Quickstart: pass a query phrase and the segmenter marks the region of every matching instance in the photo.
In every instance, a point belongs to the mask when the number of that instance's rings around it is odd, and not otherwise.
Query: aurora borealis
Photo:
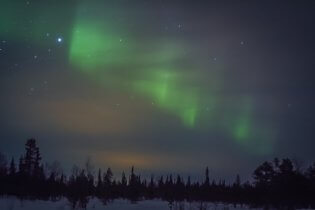
[[[292,157],[306,162],[314,160],[312,127],[314,123],[313,98],[314,86],[312,81],[314,58],[314,30],[312,26],[314,3],[310,1],[275,2],[271,1],[160,1],[129,1],[125,0],[107,1],[69,1],[65,3],[57,0],[39,1],[2,0],[0,10],[0,91],[2,102],[0,108],[1,116],[1,151],[15,155],[20,153],[20,148],[14,147],[29,137],[36,137],[49,161],[61,158],[67,169],[74,162],[80,164],[89,156],[99,166],[111,166],[118,171],[134,165],[144,172],[197,172],[206,165],[212,169],[213,176],[234,177],[235,173],[247,174],[259,161],[277,156]]]

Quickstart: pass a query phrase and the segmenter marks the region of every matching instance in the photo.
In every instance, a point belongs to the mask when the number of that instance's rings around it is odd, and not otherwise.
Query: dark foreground
[[[0,198],[0,210],[43,210],[41,209],[49,210],[64,210],[85,209],[102,210],[100,209],[115,210],[122,210],[120,209],[129,210],[189,210],[209,210],[213,209],[220,210],[230,210],[253,209],[294,209],[302,207],[290,206],[283,205],[281,206],[275,206],[267,205],[259,207],[258,206],[241,204],[233,204],[218,202],[210,202],[196,201],[192,202],[184,201],[176,201],[170,202],[154,199],[156,200],[151,200],[133,201],[121,199],[113,200],[99,199],[90,197],[80,201],[74,203],[69,200],[65,198],[61,198],[53,200],[31,200],[29,199],[25,200],[10,196],[11,197],[4,197]],[[306,207],[305,209],[311,209],[311,207]]]
[[[239,175],[233,184],[226,184],[224,180],[217,181],[215,180],[210,181],[208,168],[206,168],[203,182],[191,182],[190,177],[184,178],[179,175],[173,176],[172,174],[155,178],[154,175],[148,180],[135,173],[133,166],[128,178],[124,172],[119,180],[114,180],[112,171],[109,167],[104,173],[99,169],[95,177],[91,166],[88,161],[84,170],[74,166],[70,176],[68,178],[56,165],[53,167],[44,167],[41,163],[41,155],[34,139],[29,139],[25,146],[26,152],[20,159],[17,168],[13,158],[8,165],[4,156],[0,156],[0,195],[5,196],[15,196],[23,200],[27,199],[46,200],[54,201],[66,198],[72,209],[78,206],[85,208],[89,203],[92,198],[97,198],[105,204],[114,200],[128,200],[132,202],[147,200],[158,200],[167,202],[173,209],[173,204],[186,202],[187,203],[227,203],[243,205],[254,207],[261,207],[272,206],[276,208],[315,208],[315,163],[304,171],[298,167],[289,159],[284,159],[280,160],[276,159],[272,162],[265,162],[256,168],[253,173],[254,183],[247,182],[241,183]]]

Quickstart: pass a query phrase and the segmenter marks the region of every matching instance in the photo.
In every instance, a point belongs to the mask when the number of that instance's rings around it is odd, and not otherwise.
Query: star
[[[63,41],[62,37],[58,37],[57,40],[58,43],[61,43]]]

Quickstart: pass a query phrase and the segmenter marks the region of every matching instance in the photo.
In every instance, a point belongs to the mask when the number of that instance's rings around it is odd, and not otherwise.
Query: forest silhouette
[[[214,180],[210,181],[210,176],[208,167],[206,168],[203,181],[198,181],[192,182],[189,176],[185,179],[181,175],[173,176],[172,174],[165,176],[161,176],[156,178],[152,175],[150,179],[146,179],[135,173],[133,165],[128,176],[123,172],[120,180],[115,179],[111,167],[104,171],[99,169],[95,177],[89,160],[83,169],[74,166],[70,175],[66,176],[58,166],[58,164],[47,169],[42,162],[42,157],[38,146],[35,139],[28,139],[25,145],[25,153],[20,158],[17,164],[13,157],[9,162],[6,157],[0,153],[0,195],[5,196],[16,196],[23,199],[34,199],[57,200],[65,196],[73,206],[79,205],[85,207],[91,197],[96,197],[103,201],[104,205],[108,201],[121,198],[133,201],[157,199],[168,201],[169,203],[184,201],[191,202],[195,201],[200,202],[220,202],[246,204],[253,206],[264,206],[269,205],[276,206],[292,206],[308,208],[315,207],[315,162],[305,170],[303,170],[291,160],[287,158],[280,160],[276,158],[272,162],[267,161],[258,166],[253,172],[253,182],[246,181],[242,183],[239,175],[237,175],[234,183],[228,184],[223,180],[218,181]]]

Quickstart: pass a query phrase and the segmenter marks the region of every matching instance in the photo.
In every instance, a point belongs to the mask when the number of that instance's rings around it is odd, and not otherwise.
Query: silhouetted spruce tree
[[[93,166],[92,162],[90,158],[88,158],[85,163],[85,176],[87,181],[86,186],[87,184],[87,190],[88,194],[90,194],[94,193],[95,189],[94,184],[94,164]]]
[[[135,199],[139,197],[139,195],[141,187],[140,177],[135,175],[134,170],[134,166],[132,166],[131,171],[130,178],[129,176],[128,192],[128,196],[129,196],[133,199]]]
[[[8,172],[7,165],[7,161],[6,156],[1,153],[0,154],[0,194],[4,193],[8,190],[7,181],[7,170]]]
[[[280,164],[280,160],[278,158],[274,158],[273,162],[274,164],[275,172],[278,172],[276,170],[278,169]]]
[[[271,184],[275,175],[274,167],[273,167],[272,163],[266,161],[261,165],[256,168],[253,174],[253,177],[255,181],[256,187],[263,188],[268,188]]]
[[[127,180],[124,170],[122,173],[121,181],[119,185],[119,190],[118,188],[119,194],[118,192],[119,196],[126,197],[127,193],[126,194],[127,186]]]
[[[48,182],[53,183],[55,183],[56,179],[56,177],[55,172],[52,171],[49,176],[48,181]]]
[[[210,185],[209,171],[208,167],[206,167],[205,174],[205,180],[204,185],[207,187],[211,186]]]
[[[79,194],[79,195],[84,196],[89,195],[89,180],[86,174],[84,169],[82,169],[80,174],[79,177],[77,177],[76,183],[78,187],[79,191],[78,190]]]
[[[279,164],[280,173],[284,175],[290,175],[294,173],[294,167],[292,161],[290,159],[286,158],[287,159],[283,159],[280,165]]]
[[[177,175],[176,182],[177,187],[178,186],[182,184],[182,183],[180,175]]]
[[[234,184],[235,187],[240,187],[241,185],[241,180],[239,174],[237,174],[236,177]]]
[[[112,188],[112,184],[113,174],[111,169],[109,167],[106,172],[103,176],[103,189],[105,193],[105,195],[109,196],[111,194]]]
[[[26,173],[25,160],[23,156],[21,156],[19,160],[19,175],[21,176],[26,175]]]
[[[242,196],[242,191],[241,193],[242,188],[241,181],[239,174],[237,174],[234,182],[231,189],[228,189],[228,190],[231,194],[231,198],[233,199],[240,200]]]
[[[59,180],[58,187],[58,191],[59,195],[65,195],[67,189],[66,188],[66,183],[67,183],[66,179],[67,179],[65,175],[62,173]]]
[[[121,185],[125,187],[126,185],[127,187],[127,180],[126,176],[124,172],[122,172]]]
[[[173,177],[171,173],[168,178],[167,184],[169,188],[173,186]]]
[[[305,191],[308,187],[307,179],[301,172],[301,170],[297,169],[297,168],[290,159],[286,158],[287,159],[282,159],[281,163],[279,166],[279,173],[277,173],[274,181],[276,190],[285,196],[293,197],[298,195],[303,196],[303,195]]]
[[[306,177],[310,180],[315,182],[315,161],[312,165],[307,168],[306,173]]]
[[[205,172],[205,179],[201,186],[200,191],[200,195],[203,200],[205,200],[207,197],[210,191],[210,182],[209,173],[209,169],[210,168],[206,167]]]
[[[152,190],[153,189],[155,188],[154,175],[151,175],[149,186]]]
[[[140,174],[138,177],[139,187],[139,196],[146,196],[146,194],[148,187],[148,183],[146,179],[147,178],[141,179],[141,178]]]
[[[13,175],[14,177],[16,173],[16,167],[15,163],[14,158],[12,158],[10,163],[9,174],[12,178]]]
[[[36,140],[34,139],[28,139],[25,145],[25,148],[26,152],[24,158],[24,163],[21,164],[24,164],[25,170],[26,175],[31,176],[36,176],[40,174],[41,172],[40,162],[41,158],[40,154],[39,149],[36,144]]]
[[[192,185],[191,181],[191,177],[189,176],[188,176],[185,186],[185,195],[186,199],[190,202],[192,198],[191,193],[192,195],[192,190],[191,185]]]
[[[158,188],[161,189],[164,187],[164,178],[165,177],[161,176],[158,182]]]
[[[98,175],[96,187],[96,192],[99,197],[102,193],[103,184],[102,175],[101,169],[98,170]]]
[[[156,187],[154,179],[154,177],[152,174],[150,180],[147,190],[147,193],[149,198],[154,198],[155,194]]]
[[[111,194],[110,197],[113,198],[121,197],[120,188],[121,183],[120,182],[115,180],[116,179],[113,179],[112,184],[111,190]]]
[[[137,178],[134,172],[134,166],[132,166],[131,171],[130,177],[129,180],[129,186],[131,186],[136,185],[137,181]]]
[[[307,187],[309,194],[310,194],[314,195],[315,193],[315,162],[310,166],[308,167],[305,173],[305,176],[308,180],[308,187]]]
[[[6,156],[0,153],[0,177],[3,177],[7,175],[7,160]]]
[[[184,199],[185,191],[185,185],[183,181],[183,180],[180,175],[177,175],[175,187],[175,191],[177,200],[182,200]]]
[[[188,176],[186,184],[186,188],[189,189],[191,186],[191,178],[192,177]]]
[[[166,177],[165,185],[164,190],[165,188],[164,193],[164,198],[169,201],[173,201],[175,196],[174,183],[173,176],[171,173],[170,175]]]
[[[108,188],[108,189],[110,188],[112,183],[113,175],[111,168],[110,169],[109,167],[104,175],[103,181],[104,185],[104,187]]]

